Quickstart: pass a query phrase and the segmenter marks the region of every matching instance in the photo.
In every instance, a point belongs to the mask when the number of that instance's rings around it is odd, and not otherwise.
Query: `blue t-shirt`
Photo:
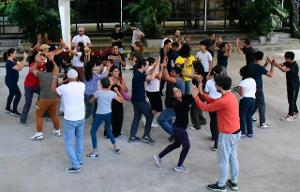
[[[144,81],[145,83],[146,78],[146,74],[144,74],[137,70],[136,69],[133,73],[132,84],[132,96],[131,100],[134,102],[141,102],[146,101],[145,92]]]
[[[96,99],[97,97],[97,109],[96,114],[106,114],[111,113],[112,110],[111,107],[112,100],[116,97],[116,93],[110,90],[108,91],[98,90],[93,94]]]
[[[217,57],[217,65],[224,66],[222,67],[227,67],[228,65],[228,57],[224,55],[225,53],[226,52],[222,50],[218,50]]]
[[[6,63],[6,70],[5,83],[8,84],[16,84],[18,82],[19,76],[19,72],[16,70],[12,68],[17,64],[17,63],[10,60],[7,60]]]
[[[256,85],[257,89],[261,89],[263,88],[262,75],[266,75],[268,72],[265,67],[264,67],[259,64],[253,63],[251,63],[248,65],[250,70],[252,74],[252,78],[256,81]]]

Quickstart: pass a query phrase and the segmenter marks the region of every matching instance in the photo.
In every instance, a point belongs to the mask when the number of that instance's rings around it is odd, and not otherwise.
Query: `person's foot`
[[[98,159],[99,157],[100,156],[96,153],[92,152],[86,155],[86,156],[92,159]]]
[[[130,137],[128,142],[130,143],[140,141],[140,138],[135,136],[131,137]]]
[[[37,132],[31,137],[29,138],[32,140],[42,140],[43,138],[43,133],[41,132]]]
[[[63,134],[61,134],[61,130],[59,128],[58,130],[54,129],[52,132],[52,134],[58,137],[59,137]]]
[[[171,142],[172,142],[176,139],[175,138],[173,135],[171,136],[167,139]]]
[[[162,160],[161,157],[160,159],[158,155],[154,154],[153,157],[155,161],[156,166],[160,168],[162,167],[162,163],[161,165],[162,162]]]
[[[264,122],[266,123],[262,123],[260,126],[260,128],[267,128],[271,126],[271,124]]]
[[[80,168],[76,168],[70,167],[72,168],[66,168],[66,172],[69,173],[75,173],[80,172]]]
[[[11,111],[11,113],[10,114],[14,116],[20,116],[21,114],[17,111]]]
[[[256,118],[252,118],[252,121],[255,122],[258,120]]]
[[[237,183],[234,183],[230,180],[228,180],[227,184],[231,190],[236,191],[238,190],[238,186]]]
[[[211,147],[212,152],[213,151],[217,151],[217,148],[215,147]]]
[[[149,136],[145,136],[142,138],[142,142],[149,144],[154,144],[154,140]]]
[[[151,126],[153,128],[158,128],[160,126],[158,124],[153,122]]]
[[[280,119],[282,121],[294,121],[294,116],[291,116],[289,115]]]
[[[192,126],[188,127],[192,130],[200,130],[202,128],[193,127],[195,126]]]
[[[11,113],[13,111],[11,109],[7,108],[5,108],[5,112],[7,113]]]
[[[216,184],[211,184],[207,185],[207,188],[212,191],[219,192],[226,192],[227,191],[225,187],[226,186],[219,186],[218,183],[214,183]]]
[[[297,113],[295,112],[293,116],[295,120],[296,119],[299,118],[299,113]]]
[[[190,172],[190,170],[186,168],[186,167],[182,165],[183,166],[177,167],[179,166],[174,167],[174,169],[173,169],[175,172],[188,173]]]
[[[119,148],[115,148],[117,149],[114,149],[114,151],[116,154],[120,154],[121,153]]]
[[[252,134],[246,134],[247,137],[252,138],[255,136]]]
[[[241,138],[243,139],[246,138],[246,134],[241,134]]]

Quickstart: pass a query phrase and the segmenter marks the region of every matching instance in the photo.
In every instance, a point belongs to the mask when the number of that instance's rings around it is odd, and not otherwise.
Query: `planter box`
[[[279,42],[279,34],[274,34],[270,37],[272,38],[268,41],[266,37],[264,36],[259,36],[259,40],[260,44],[278,44]]]

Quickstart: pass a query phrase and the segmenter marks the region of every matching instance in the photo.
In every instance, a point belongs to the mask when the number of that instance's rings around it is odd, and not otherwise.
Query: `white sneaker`
[[[294,121],[295,118],[292,116],[289,115],[280,119],[282,121]]]
[[[60,137],[62,135],[60,129],[56,130],[55,128],[52,132],[53,135]]]
[[[261,128],[267,128],[271,126],[271,124],[264,122],[266,123],[261,124],[260,127]]]
[[[180,167],[176,166],[175,168],[174,166],[174,170],[175,172],[188,173],[191,171],[189,170],[185,167],[183,165]]]
[[[160,127],[159,126],[158,124],[153,122],[151,126],[151,127],[156,128]]]
[[[29,138],[32,140],[42,140],[43,138],[43,133],[41,132],[37,132],[31,137]]]
[[[196,130],[196,128],[192,126],[188,127],[192,130]]]
[[[155,161],[156,166],[160,168],[162,167],[162,163],[161,165],[162,162],[162,160],[161,157],[160,159],[158,155],[154,154],[153,157]]]

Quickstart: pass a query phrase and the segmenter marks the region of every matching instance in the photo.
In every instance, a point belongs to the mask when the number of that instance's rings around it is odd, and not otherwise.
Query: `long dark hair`
[[[4,61],[7,61],[9,56],[10,56],[17,50],[13,48],[8,49],[6,52],[5,51],[3,55]]]
[[[82,54],[80,58],[80,61],[83,62],[85,61],[85,55],[84,44],[81,42],[78,43],[79,49],[79,50]]]
[[[84,65],[85,71],[85,79],[86,81],[90,81],[93,77],[93,72],[94,62],[92,61],[88,61],[90,62],[86,63],[85,67]]]
[[[184,43],[179,51],[179,55],[184,58],[187,58],[191,56],[191,52],[190,54],[191,50],[191,47],[187,44],[185,42],[185,45]]]

